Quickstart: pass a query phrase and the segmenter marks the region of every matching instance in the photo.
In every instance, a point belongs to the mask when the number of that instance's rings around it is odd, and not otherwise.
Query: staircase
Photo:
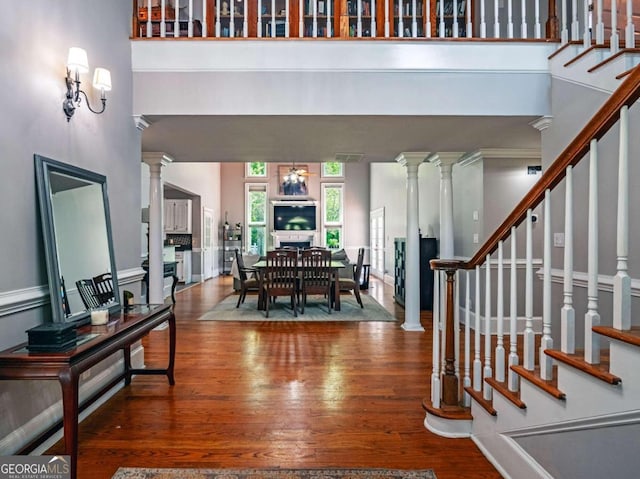
[[[636,212],[640,202],[640,145],[638,141],[640,110],[633,106],[640,95],[640,51],[633,48],[614,51],[604,44],[595,46],[578,41],[565,43],[550,59],[553,76],[593,91],[611,93],[602,106],[548,168],[527,195],[470,261],[435,259],[431,265],[439,271],[435,285],[433,366],[430,398],[424,401],[426,428],[443,436],[472,438],[505,478],[640,478],[640,457],[636,446],[640,433],[640,320],[633,318],[632,307],[640,295],[640,270],[640,256],[635,252],[640,244],[640,226]],[[542,267],[534,272],[534,264],[541,259]],[[562,108],[572,109],[570,100]]]

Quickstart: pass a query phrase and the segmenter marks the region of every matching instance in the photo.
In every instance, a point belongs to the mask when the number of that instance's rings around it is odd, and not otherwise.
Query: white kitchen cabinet
[[[178,281],[183,283],[188,284],[192,282],[192,252],[187,250],[188,251],[176,251],[175,255],[176,261]]]
[[[187,199],[166,199],[164,202],[164,231],[167,233],[177,233],[192,234],[192,201]]]

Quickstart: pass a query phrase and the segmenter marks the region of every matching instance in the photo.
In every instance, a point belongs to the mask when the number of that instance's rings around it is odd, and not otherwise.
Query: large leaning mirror
[[[112,312],[118,311],[120,307],[112,239],[106,178],[102,175],[35,154],[36,176],[46,256],[53,322],[77,322],[81,324],[89,321],[92,309],[108,308]]]

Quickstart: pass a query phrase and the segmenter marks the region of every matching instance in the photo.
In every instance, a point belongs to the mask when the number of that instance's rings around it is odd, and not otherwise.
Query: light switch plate
[[[554,233],[553,237],[553,241],[554,247],[564,247],[565,245],[565,237],[564,233]]]

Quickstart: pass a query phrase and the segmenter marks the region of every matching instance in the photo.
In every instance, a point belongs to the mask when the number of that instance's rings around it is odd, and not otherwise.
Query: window
[[[267,163],[263,162],[247,162],[246,165],[246,177],[267,177]]]
[[[323,233],[324,243],[327,248],[336,249],[342,248],[344,243],[343,232],[343,184],[334,184],[324,183],[322,187],[323,223]]]
[[[343,163],[339,162],[323,162],[322,165],[322,177],[344,177],[343,167]]]
[[[267,184],[245,183],[246,211],[247,237],[246,244],[247,250],[254,254],[266,255],[267,231]]]

